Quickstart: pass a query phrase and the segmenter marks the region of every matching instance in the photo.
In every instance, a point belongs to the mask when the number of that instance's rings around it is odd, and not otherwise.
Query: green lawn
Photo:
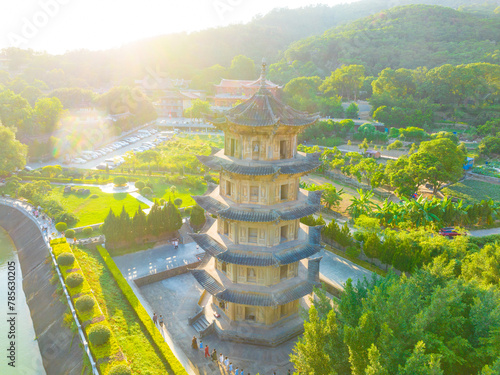
[[[169,200],[170,197],[174,202],[174,199],[178,198],[182,199],[182,203],[181,207],[191,206],[195,204],[195,201],[190,197],[193,195],[203,195],[206,189],[205,187],[197,190],[193,189],[180,185],[175,185],[177,189],[175,195],[170,192],[171,185],[163,183],[157,183],[153,185],[153,198]]]
[[[52,185],[52,191],[48,193],[47,198],[52,198],[58,201],[67,211],[71,212],[77,216],[79,220],[75,226],[84,226],[103,222],[108,213],[110,208],[119,215],[124,205],[127,212],[132,216],[136,212],[138,207],[145,208],[149,206],[140,202],[135,198],[126,193],[116,193],[112,194],[104,193],[97,187],[84,187],[90,189],[90,194],[82,196],[73,193],[63,194],[64,186],[60,185]],[[97,195],[97,198],[91,198],[92,195]]]
[[[109,323],[116,338],[126,357],[133,374],[145,374],[154,375],[167,373],[167,367],[158,355],[157,355],[148,332],[142,327],[134,311],[116,283],[113,277],[105,265],[104,262],[96,250],[82,249],[74,249],[74,253],[78,260],[88,282],[99,304],[108,318]]]
[[[488,182],[478,180],[468,179],[466,180],[443,189],[444,194],[462,199],[472,203],[474,202],[478,202],[482,200],[487,200],[492,199],[496,201],[500,201],[500,185],[496,185]]]

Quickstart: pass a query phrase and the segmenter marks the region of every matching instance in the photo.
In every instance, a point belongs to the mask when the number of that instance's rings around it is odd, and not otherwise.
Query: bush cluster
[[[68,252],[66,252],[61,254],[57,257],[57,261],[60,266],[69,266],[74,263],[75,259],[73,254]]]
[[[82,283],[84,279],[82,275],[80,273],[74,272],[75,273],[71,273],[66,279],[66,283],[69,287],[74,288],[78,286]]]
[[[67,229],[65,232],[65,237],[68,238],[74,238],[75,236],[75,230],[71,229]]]
[[[127,366],[123,364],[119,364],[121,365],[114,366],[110,371],[108,374],[109,375],[131,375],[131,369]]]
[[[93,297],[89,295],[84,295],[76,300],[75,305],[78,310],[84,312],[82,311],[87,311],[91,310],[94,306],[95,305],[95,301]]]
[[[88,336],[91,343],[96,346],[102,345],[108,342],[111,335],[111,333],[110,329],[106,326],[102,324],[95,324],[89,331]]]

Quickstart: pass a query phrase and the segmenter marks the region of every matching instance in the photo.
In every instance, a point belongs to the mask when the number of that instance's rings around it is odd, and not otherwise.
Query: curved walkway
[[[32,319],[44,367],[48,374],[62,374],[77,375],[82,373],[82,350],[74,333],[62,324],[68,309],[67,304],[61,302],[56,290],[58,285],[50,282],[53,277],[52,264],[46,257],[51,255],[48,249],[48,235],[44,235],[40,229],[41,221],[36,219],[31,213],[32,207],[26,203],[9,199],[0,198],[0,224],[8,233],[16,245],[22,276],[22,284]]]

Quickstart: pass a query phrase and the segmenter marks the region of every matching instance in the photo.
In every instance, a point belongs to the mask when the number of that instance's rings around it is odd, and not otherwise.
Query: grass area
[[[317,174],[313,174],[308,176],[302,177],[302,181],[309,183],[313,183],[317,185],[323,185],[328,183],[332,185],[337,188],[337,190],[343,189],[344,192],[342,196],[342,200],[338,207],[333,207],[334,211],[344,214],[347,212],[347,208],[352,202],[349,200],[353,197],[359,197],[359,195],[354,187],[351,186],[338,181],[327,178],[325,176]],[[372,199],[374,203],[379,204],[379,205],[383,203],[383,199],[380,198],[375,194]]]
[[[492,199],[496,201],[500,201],[500,185],[496,185],[488,182],[472,179],[468,179],[443,189],[444,194],[462,199],[470,203],[478,202],[482,200],[487,200]]]
[[[84,226],[103,222],[108,213],[110,208],[119,215],[124,205],[126,211],[131,215],[135,213],[138,207],[147,208],[148,206],[126,193],[117,193],[111,194],[102,192],[99,187],[85,187],[90,190],[90,194],[84,195],[78,195],[73,193],[65,194],[63,185],[52,185],[52,191],[48,193],[47,198],[51,198],[59,202],[67,211],[71,212],[77,216],[79,220],[75,226]],[[91,198],[93,195],[97,195],[97,197]]]
[[[146,330],[142,328],[134,311],[119,288],[114,279],[96,250],[92,250],[80,248],[74,251],[94,295],[101,307],[108,316],[110,326],[127,359],[128,364],[134,374],[147,374],[151,375],[167,373],[167,366],[160,358],[157,353],[149,335]]]
[[[170,187],[175,184],[158,183],[153,183],[153,197],[151,198],[164,199],[167,201],[171,198],[173,201],[178,198],[182,199],[182,203],[180,207],[185,207],[194,205],[195,201],[191,197],[191,195],[201,195],[205,192],[206,188],[204,187],[201,189],[192,189],[181,184],[175,185],[177,189],[175,194],[170,193]]]
[[[387,272],[377,267],[372,264],[357,258],[354,258],[349,256],[344,252],[336,249],[329,245],[323,244],[326,250],[327,250],[333,253],[354,263],[379,275],[385,277],[387,273]]]

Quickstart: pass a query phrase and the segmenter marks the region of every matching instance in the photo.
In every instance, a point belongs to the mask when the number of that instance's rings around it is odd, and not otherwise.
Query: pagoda
[[[266,86],[266,65],[263,61],[259,89],[251,98],[221,115],[208,118],[211,123],[225,133],[225,149],[215,151],[209,156],[198,156],[199,161],[207,167],[220,172],[220,185],[207,195],[193,197],[197,204],[216,217],[216,221],[204,234],[190,234],[196,243],[205,251],[205,257],[199,267],[191,271],[193,276],[212,297],[208,306],[218,318],[214,321],[215,330],[220,338],[250,343],[275,346],[303,332],[303,322],[298,313],[301,299],[312,293],[313,287],[319,283],[320,239],[321,226],[308,227],[299,220],[320,210],[321,191],[308,192],[299,188],[300,177],[316,169],[320,165],[318,154],[304,154],[297,151],[297,135],[316,122],[320,115],[295,110],[281,102]]]

